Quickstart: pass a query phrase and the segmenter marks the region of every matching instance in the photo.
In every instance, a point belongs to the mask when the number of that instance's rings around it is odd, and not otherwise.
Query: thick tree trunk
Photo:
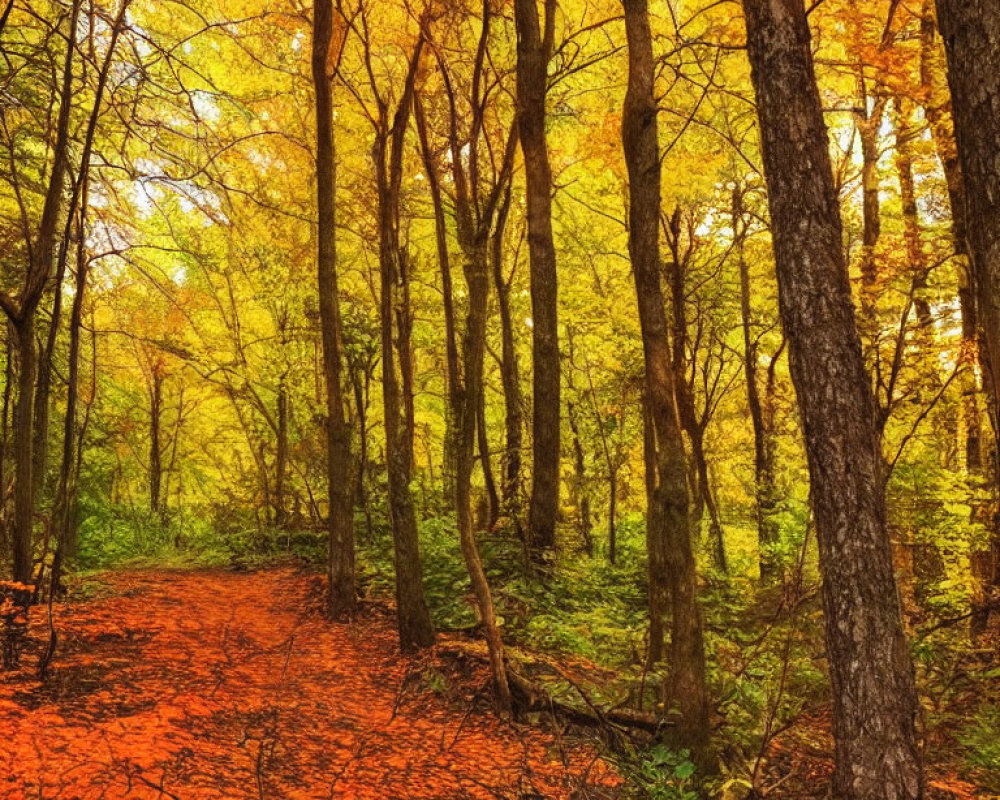
[[[338,290],[335,218],[335,192],[336,182],[331,87],[326,67],[333,36],[333,8],[331,0],[315,0],[311,64],[317,117],[317,149],[316,154],[318,229],[317,273],[327,417],[326,424],[328,496],[329,504],[328,612],[333,619],[352,616],[357,606],[354,567],[354,531],[351,480],[352,461],[349,430],[345,414],[341,382],[342,359],[341,322]]]
[[[979,352],[985,393],[992,426],[992,439],[994,503],[1000,502],[1000,7],[992,0],[937,0],[938,20],[946,51],[956,142],[963,180],[967,228],[979,338]],[[994,505],[990,549],[975,558],[977,577],[983,588],[972,627],[974,635],[987,627],[989,613],[986,602],[991,593],[1000,593],[1000,510]]]
[[[900,800],[922,797],[923,782],[914,724],[918,708],[912,663],[903,631],[886,520],[883,465],[873,397],[863,358],[841,239],[841,222],[820,98],[815,79],[806,12],[801,0],[744,0],[748,50],[757,102],[779,288],[780,311],[790,350],[790,369],[801,412],[811,479],[811,494],[819,545],[826,641],[832,685],[835,746],[834,796],[848,800]]]
[[[684,449],[675,400],[675,382],[660,275],[659,240],[660,210],[660,163],[651,30],[646,0],[624,0],[629,66],[628,86],[623,109],[622,136],[629,181],[629,250],[636,287],[644,350],[645,384],[649,421],[647,437],[648,538],[663,543],[663,567],[670,582],[672,616],[670,669],[665,692],[668,706],[675,706],[679,711],[678,743],[691,749],[697,759],[706,765],[710,732],[701,609],[697,597],[697,579],[690,534]]]
[[[559,358],[557,273],[551,214],[552,179],[545,132],[548,61],[551,53],[556,1],[546,0],[543,32],[536,0],[514,0],[517,34],[517,84],[519,136],[525,163],[527,216],[531,279],[533,378],[533,458],[531,494],[529,512],[529,543],[534,557],[555,546],[555,528],[558,511],[560,482],[560,369]]]

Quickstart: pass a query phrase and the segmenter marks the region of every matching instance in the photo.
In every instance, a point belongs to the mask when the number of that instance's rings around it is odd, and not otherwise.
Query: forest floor
[[[321,580],[286,567],[253,573],[136,571],[103,574],[83,585],[91,596],[53,608],[60,646],[44,685],[31,673],[48,630],[44,608],[35,609],[24,670],[0,679],[0,798],[62,800],[109,798],[196,800],[295,800],[299,798],[529,798],[612,797],[620,780],[592,749],[534,728],[503,723],[489,711],[486,673],[479,667],[459,672],[432,654],[416,658],[400,656],[391,616],[383,606],[369,605],[354,625],[332,624],[323,617]]]

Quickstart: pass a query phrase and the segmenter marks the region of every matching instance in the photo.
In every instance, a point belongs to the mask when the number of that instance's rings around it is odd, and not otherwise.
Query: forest
[[[0,0],[0,799],[277,800],[340,798],[675,800],[967,800],[1000,797],[1000,10],[997,0]]]

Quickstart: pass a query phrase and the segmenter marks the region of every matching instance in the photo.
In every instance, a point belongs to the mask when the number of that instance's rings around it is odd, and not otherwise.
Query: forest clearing
[[[989,0],[0,0],[0,797],[15,800],[360,798],[634,800],[978,800],[1000,797],[1000,4]]]

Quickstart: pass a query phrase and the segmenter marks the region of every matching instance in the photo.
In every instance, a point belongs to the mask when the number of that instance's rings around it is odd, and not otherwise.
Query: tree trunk
[[[624,0],[629,66],[628,87],[623,107],[622,138],[629,179],[629,251],[636,288],[644,350],[645,384],[649,420],[647,445],[649,472],[648,536],[663,543],[665,562],[663,566],[670,583],[672,614],[670,670],[665,691],[667,706],[679,709],[678,743],[691,749],[696,759],[706,766],[710,732],[701,610],[697,598],[697,579],[689,526],[685,458],[681,431],[678,423],[673,369],[660,273],[659,242],[660,206],[660,163],[651,30],[646,0]]]
[[[37,356],[34,332],[34,312],[14,325],[19,356],[18,395],[14,410],[14,434],[13,451],[15,470],[13,531],[13,575],[15,582],[30,583],[32,579],[32,534],[34,511],[33,456],[33,404]]]
[[[860,100],[864,107],[857,113],[857,126],[861,143],[862,161],[863,222],[861,267],[862,285],[861,296],[863,313],[866,319],[872,319],[874,314],[874,304],[880,278],[875,252],[881,233],[881,227],[878,166],[879,154],[878,139],[886,100],[880,96],[875,98],[871,112],[867,110],[868,95],[864,87],[863,73],[859,80],[862,88]],[[876,333],[873,329],[870,334],[874,338]]]
[[[500,497],[493,472],[491,452],[489,442],[485,410],[485,391],[480,397],[477,419],[477,436],[480,461],[488,503],[486,526],[488,530],[493,530],[500,518]]]
[[[32,530],[35,504],[34,455],[34,396],[37,371],[37,352],[34,338],[37,307],[51,276],[57,225],[62,210],[64,184],[69,162],[69,122],[72,98],[74,48],[81,4],[81,0],[74,0],[71,11],[66,51],[63,64],[53,161],[37,236],[19,302],[4,294],[0,298],[0,304],[12,323],[16,334],[20,359],[19,392],[14,414],[15,426],[14,451],[15,468],[14,517],[13,522],[14,580],[26,583],[32,580]]]
[[[158,514],[161,510],[161,488],[163,471],[162,466],[161,425],[163,394],[163,376],[162,365],[158,360],[152,364],[150,391],[150,440],[149,463],[149,509],[151,513]]]
[[[333,36],[333,8],[331,0],[315,0],[311,65],[315,96],[317,124],[317,149],[316,153],[318,232],[317,271],[327,418],[326,422],[328,497],[329,503],[328,613],[332,618],[341,619],[353,615],[357,605],[354,568],[354,531],[351,480],[352,461],[350,435],[345,413],[341,382],[342,360],[341,319],[338,293],[335,198],[336,179],[330,78],[325,71]]]
[[[748,53],[757,101],[765,176],[767,180],[782,319],[790,350],[790,369],[802,417],[811,482],[811,495],[819,545],[826,641],[832,687],[835,748],[834,796],[851,800],[899,800],[922,797],[923,782],[915,729],[918,708],[912,663],[903,631],[886,520],[883,465],[872,393],[863,358],[841,238],[841,222],[820,98],[815,78],[806,13],[801,0],[744,0]]]
[[[439,168],[431,151],[425,114],[419,94],[414,94],[414,113],[420,144],[420,149],[431,196],[435,222],[435,234],[442,289],[442,299],[444,316],[447,383],[447,393],[450,398],[457,393],[460,368],[456,329],[456,323],[446,219],[441,189]],[[455,495],[455,480],[457,437],[451,403],[449,403],[446,412],[442,470],[442,479],[445,497],[452,501]]]
[[[967,471],[974,476],[982,469],[982,423],[979,400],[979,389],[973,365],[977,354],[977,327],[974,292],[972,288],[968,253],[966,211],[961,169],[948,110],[950,99],[941,51],[936,42],[937,26],[934,9],[934,0],[923,0],[921,8],[920,36],[921,40],[920,74],[925,116],[928,121],[938,158],[945,176],[951,214],[951,228],[954,253],[959,262],[959,284],[957,288],[961,312],[963,341],[962,358],[965,365],[961,379],[964,425],[966,434],[965,449]]]
[[[381,326],[383,403],[390,516],[393,534],[397,620],[401,647],[405,652],[433,645],[435,635],[424,593],[416,513],[411,490],[414,434],[413,427],[411,329],[406,255],[400,241],[400,197],[403,174],[403,149],[413,101],[414,83],[423,43],[421,36],[412,55],[404,89],[390,127],[383,107],[374,149],[378,196],[381,292]]]
[[[957,147],[963,180],[967,228],[979,338],[979,355],[993,436],[991,441],[994,498],[990,550],[974,559],[978,567],[976,576],[983,588],[972,628],[974,635],[987,627],[989,614],[987,602],[991,593],[1000,593],[1000,510],[995,506],[1000,500],[1000,10],[995,2],[984,0],[937,0],[938,23],[944,40]]]
[[[508,184],[491,239],[493,277],[498,303],[501,331],[501,375],[505,407],[505,445],[501,494],[505,510],[519,528],[521,513],[521,474],[523,415],[523,402],[510,299],[511,281],[505,279],[503,272],[503,256],[504,234],[510,206],[511,192]]]
[[[483,390],[483,363],[485,350],[487,305],[489,286],[486,246],[483,235],[478,242],[473,242],[467,247],[465,269],[469,300],[469,306],[463,342],[464,379],[453,401],[453,410],[457,430],[456,489],[456,508],[461,547],[476,599],[489,652],[490,665],[500,713],[510,713],[511,700],[503,649],[491,592],[475,538],[471,498],[471,481],[474,462],[476,427],[480,395]]]
[[[555,0],[545,0],[544,32],[540,22],[536,0],[514,0],[517,34],[517,87],[519,136],[525,164],[527,215],[532,313],[533,395],[532,437],[533,445],[532,485],[529,512],[529,544],[534,558],[555,547],[555,528],[558,511],[560,482],[560,381],[557,274],[551,215],[552,178],[545,132],[547,81],[547,69],[554,33]]]
[[[767,583],[776,576],[778,569],[775,559],[774,548],[778,540],[778,531],[774,516],[777,496],[774,484],[773,451],[773,432],[766,423],[758,379],[759,348],[757,339],[754,335],[749,265],[745,257],[746,225],[744,217],[742,186],[734,189],[732,206],[734,242],[739,267],[741,324],[744,349],[744,369],[748,404],[754,435],[754,467],[756,518],[758,534],[759,568],[761,580]]]
[[[274,503],[275,523],[276,527],[284,527],[287,522],[287,514],[285,492],[285,485],[288,456],[288,394],[283,377],[279,384],[277,399],[277,440],[276,445]]]

